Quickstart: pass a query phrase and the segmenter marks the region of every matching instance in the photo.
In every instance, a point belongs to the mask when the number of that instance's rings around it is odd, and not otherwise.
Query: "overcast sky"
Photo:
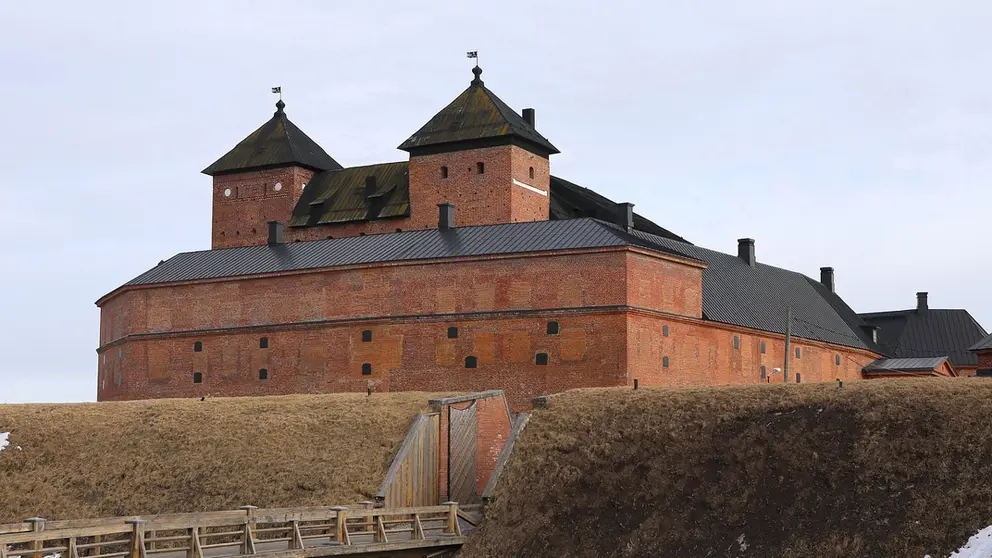
[[[0,372],[0,402],[94,400],[96,391],[99,297],[175,253],[210,247],[211,180],[198,173],[271,116],[275,99],[269,87],[282,86],[289,117],[344,166],[406,159],[395,147],[464,89],[472,77],[465,50],[479,50],[485,84],[513,108],[536,107],[538,129],[563,152],[552,157],[552,173],[619,200],[636,203],[635,210],[698,245],[734,253],[737,237],[755,237],[758,260],[818,277],[819,266],[836,267],[838,292],[859,312],[911,308],[920,289],[930,291],[931,307],[968,309],[986,328],[992,327],[992,259],[988,258],[992,208],[992,34],[992,3],[985,1],[760,0],[712,2],[442,2],[18,2],[0,1],[0,280],[0,332],[6,356]]]

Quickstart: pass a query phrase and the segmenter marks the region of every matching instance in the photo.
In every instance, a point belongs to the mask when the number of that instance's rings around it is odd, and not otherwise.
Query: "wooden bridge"
[[[478,506],[460,506],[452,501],[441,505],[404,508],[374,508],[370,502],[351,507],[261,509],[249,506],[234,511],[49,522],[39,518],[31,518],[22,523],[0,526],[0,558],[226,558],[262,555],[273,558],[314,558],[339,555],[409,557],[445,556],[457,550],[465,541],[465,536],[478,522]]]

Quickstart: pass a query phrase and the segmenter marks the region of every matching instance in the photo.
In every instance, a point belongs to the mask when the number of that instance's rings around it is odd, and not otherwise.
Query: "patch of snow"
[[[949,558],[987,558],[992,557],[992,526],[989,526],[972,536],[965,545],[950,555]]]
[[[745,535],[741,534],[736,540],[740,547],[740,552],[743,552],[742,553],[746,551],[749,545],[748,544],[745,540]]]
[[[10,432],[0,432],[0,453],[9,445],[9,438]]]
[[[44,558],[61,558],[61,554],[57,552],[56,553],[45,555]]]

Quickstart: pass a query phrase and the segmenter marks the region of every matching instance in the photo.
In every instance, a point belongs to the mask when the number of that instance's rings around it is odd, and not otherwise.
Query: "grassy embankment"
[[[487,522],[462,553],[466,558],[487,556],[600,557],[616,556],[842,558],[945,557],[979,529],[992,524],[992,382],[975,379],[939,380],[884,380],[844,384],[816,384],[684,389],[615,389],[571,391],[553,398],[549,409],[536,411],[518,444],[487,514]]]
[[[0,432],[10,432],[8,447],[0,453],[0,523],[18,521],[30,516],[60,519],[232,509],[248,504],[264,507],[351,504],[374,495],[412,420],[432,396],[424,393],[383,393],[367,398],[365,393],[249,398],[184,399],[103,403],[43,405],[0,405]]]

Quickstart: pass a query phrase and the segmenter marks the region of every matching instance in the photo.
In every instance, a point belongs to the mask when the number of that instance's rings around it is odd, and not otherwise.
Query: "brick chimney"
[[[438,229],[443,230],[447,230],[455,228],[455,224],[454,211],[455,207],[453,204],[445,202],[438,204]]]
[[[283,223],[274,220],[272,221],[268,221],[268,245],[279,245],[284,243],[283,233],[284,229]]]
[[[820,282],[832,292],[835,292],[834,275],[834,269],[831,267],[820,267]]]
[[[630,232],[633,230],[633,209],[634,204],[627,202],[623,202],[616,205],[616,224],[624,228],[625,231]]]
[[[738,239],[738,257],[753,268],[756,264],[755,251],[755,243],[754,239],[748,238]]]

